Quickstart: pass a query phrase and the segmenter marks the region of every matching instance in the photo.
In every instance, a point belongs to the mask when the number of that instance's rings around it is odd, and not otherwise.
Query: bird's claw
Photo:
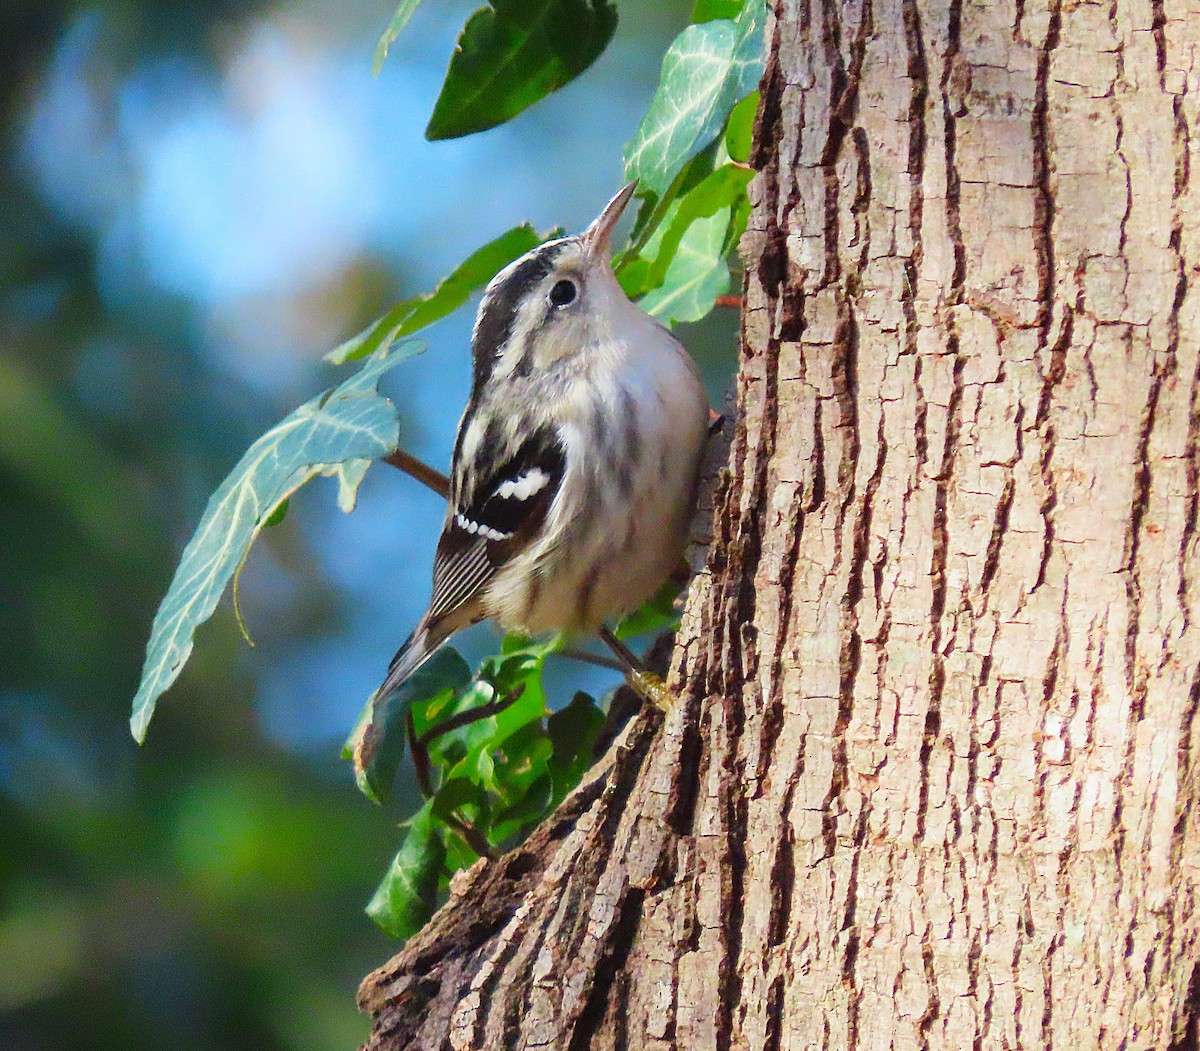
[[[665,714],[669,713],[674,706],[676,701],[675,695],[666,685],[662,678],[652,672],[641,670],[630,670],[627,674],[627,681],[631,688],[642,698]]]

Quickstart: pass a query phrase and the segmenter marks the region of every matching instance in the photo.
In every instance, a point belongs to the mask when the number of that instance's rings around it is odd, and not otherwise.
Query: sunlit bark
[[[736,433],[715,498],[713,548],[689,600],[672,676],[683,700],[662,727],[639,721],[588,783],[519,853],[471,872],[427,931],[363,985],[363,1004],[378,1017],[372,1048],[816,1048],[1196,1048],[1200,1039],[1200,718],[1200,557],[1196,537],[1200,420],[1200,215],[1190,165],[1200,124],[1200,9],[1166,1],[964,3],[926,0],[780,0],[760,110]]]

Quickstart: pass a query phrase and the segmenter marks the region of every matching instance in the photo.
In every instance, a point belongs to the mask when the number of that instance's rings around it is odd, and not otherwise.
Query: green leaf
[[[566,707],[552,714],[547,721],[547,732],[554,750],[547,764],[553,784],[552,804],[556,806],[572,791],[592,764],[595,742],[605,722],[605,716],[586,693],[578,692]]]
[[[498,795],[503,807],[511,807],[522,799],[532,784],[546,772],[546,764],[553,751],[542,721],[538,719],[512,734],[493,755],[492,781],[486,786]]]
[[[132,705],[131,730],[136,740],[142,742],[159,696],[175,681],[192,650],[195,629],[211,616],[221,595],[267,519],[295,490],[318,474],[330,472],[349,461],[374,460],[393,452],[398,442],[399,422],[395,407],[375,390],[383,373],[424,348],[422,343],[412,342],[395,349],[380,351],[356,374],[336,388],[303,405],[252,444],[210,500],[195,534],[186,546],[170,587],[154,619],[139,687]]]
[[[713,216],[719,211],[745,199],[746,187],[753,175],[752,171],[733,165],[724,165],[709,174],[671,204],[654,234],[649,238],[638,256],[623,257],[617,270],[618,279],[628,295],[635,298],[661,286],[666,279],[668,269],[686,233],[696,220]]]
[[[454,311],[464,303],[475,290],[485,285],[502,268],[541,243],[543,239],[528,223],[513,228],[478,249],[437,285],[433,292],[402,301],[357,335],[328,353],[325,359],[338,364],[365,357],[401,338],[411,335]]]
[[[698,24],[718,19],[735,19],[742,9],[745,0],[696,0],[690,22]]]
[[[483,662],[480,673],[496,686],[498,694],[502,696],[521,686],[523,691],[518,699],[495,717],[495,731],[492,737],[492,747],[498,746],[518,730],[534,720],[539,720],[547,713],[546,701],[542,683],[542,673],[546,656],[555,650],[550,648],[556,640],[544,644],[532,643],[525,649],[510,653],[500,658],[491,658]]]
[[[454,138],[481,131],[507,121],[546,95],[564,86],[589,67],[608,45],[617,24],[617,9],[607,0],[492,0],[492,4],[473,13],[462,31],[426,133],[429,140]]]
[[[289,506],[290,500],[284,499],[275,508],[262,522],[262,528],[265,529],[278,525],[285,519]]]
[[[372,66],[373,74],[377,76],[393,42],[397,39],[420,4],[422,0],[401,0],[387,28],[378,41],[374,53]]]
[[[427,805],[432,816],[440,822],[461,812],[474,822],[487,813],[487,800],[483,788],[468,778],[453,777],[447,780],[436,793]]]
[[[760,99],[759,92],[754,91],[735,106],[730,114],[726,125],[725,146],[732,160],[743,163],[748,161],[752,145],[754,125]]]
[[[719,210],[712,216],[692,223],[681,240],[661,286],[648,293],[638,302],[643,310],[669,324],[699,320],[713,308],[717,297],[727,291],[730,285],[730,276],[726,259],[727,233],[731,212],[729,206]]]
[[[542,661],[526,653],[500,660],[495,658],[485,661],[480,672],[482,681],[477,682],[455,706],[455,712],[476,707],[508,694],[519,687],[523,690],[517,699],[498,714],[474,722],[438,739],[430,749],[431,758],[440,765],[449,766],[449,777],[468,777],[483,785],[492,774],[481,757],[500,747],[515,733],[532,722],[541,720],[547,711],[541,680]]]
[[[366,908],[367,915],[389,936],[399,939],[406,939],[418,931],[432,915],[435,907],[438,882],[445,865],[446,849],[442,834],[433,817],[431,804],[427,803],[408,824],[406,836],[385,877]]]
[[[490,832],[491,841],[499,845],[534,826],[544,819],[553,810],[553,783],[549,773],[544,772],[530,784],[528,789],[514,804],[503,809],[495,815]],[[551,747],[549,741],[542,737],[541,745],[547,753]]]
[[[357,784],[368,798],[381,803],[387,798],[404,752],[406,739],[406,717],[410,706],[422,702],[430,704],[445,703],[467,687],[472,678],[471,669],[455,650],[446,647],[435,654],[390,695],[382,698],[376,693],[371,696],[343,750],[343,756],[351,760]]]
[[[625,152],[625,173],[627,180],[638,179],[640,191],[662,195],[686,163],[717,137],[734,105],[756,87],[765,65],[764,0],[749,0],[737,20],[720,19],[686,27],[672,44],[664,58],[659,87],[642,122]]]

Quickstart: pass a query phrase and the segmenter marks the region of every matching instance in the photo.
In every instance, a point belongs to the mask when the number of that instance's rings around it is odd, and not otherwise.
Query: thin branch
[[[499,855],[482,833],[457,813],[445,815],[444,822],[453,829],[475,853],[492,861],[496,860]]]
[[[393,453],[382,460],[414,478],[438,494],[444,499],[448,499],[450,492],[450,479],[440,472],[402,450],[398,449]]]
[[[430,759],[426,745],[416,735],[413,713],[411,707],[406,711],[406,731],[411,754],[413,759],[418,788],[423,798],[430,799],[435,794],[432,785]]]
[[[742,309],[744,301],[742,296],[738,295],[721,295],[716,297],[715,306],[720,307]]]
[[[416,744],[422,748],[427,748],[432,741],[459,728],[498,714],[513,704],[524,693],[525,683],[520,683],[506,695],[494,701],[462,711],[438,723],[416,739]]]

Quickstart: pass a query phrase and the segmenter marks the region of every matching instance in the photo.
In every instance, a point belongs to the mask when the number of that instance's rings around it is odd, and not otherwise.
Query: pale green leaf
[[[617,269],[618,280],[628,295],[635,299],[661,286],[666,279],[667,272],[686,233],[697,220],[713,216],[721,209],[736,205],[745,199],[746,187],[754,173],[735,165],[724,165],[708,175],[688,191],[671,202],[658,226],[637,255],[623,256]]]
[[[719,19],[687,27],[672,44],[664,58],[659,87],[642,122],[625,152],[625,179],[639,181],[639,191],[662,195],[686,163],[719,135],[732,108],[756,87],[765,65],[764,21],[766,8],[762,0],[748,0],[737,20]]]
[[[330,472],[337,482],[338,488],[337,502],[340,510],[348,514],[352,512],[356,505],[358,490],[372,462],[371,460],[362,459],[347,461],[336,466]]]
[[[395,12],[387,28],[378,40],[373,57],[373,75],[378,75],[382,65],[388,54],[391,44],[398,38],[422,0],[400,0]]]
[[[328,473],[353,461],[371,461],[390,454],[398,444],[399,420],[394,406],[375,389],[383,372],[424,348],[416,341],[376,353],[359,372],[336,388],[302,405],[252,445],[210,500],[195,534],[186,546],[169,589],[155,617],[138,691],[132,704],[131,731],[139,742],[143,740],[158,697],[172,685],[191,653],[195,629],[211,616],[222,594],[270,514],[299,487],[319,473]]]
[[[712,216],[692,223],[681,240],[661,286],[650,292],[638,302],[644,311],[669,324],[699,320],[712,309],[718,296],[728,291],[730,284],[729,270],[726,260],[726,237],[731,211],[728,206],[719,210]]]

